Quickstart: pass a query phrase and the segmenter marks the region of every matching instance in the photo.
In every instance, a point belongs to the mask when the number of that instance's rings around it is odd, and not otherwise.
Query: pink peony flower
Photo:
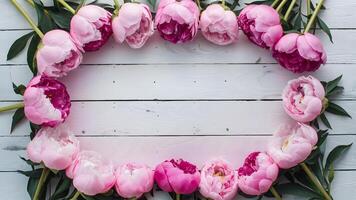
[[[24,111],[26,116],[32,123],[45,126],[49,126],[53,127],[65,121],[65,120],[69,114],[71,105],[70,98],[65,86],[60,82],[54,79],[48,77],[42,76],[35,76],[30,82],[27,86],[24,95]]]
[[[64,76],[70,71],[78,67],[82,61],[82,54],[73,41],[71,37],[67,32],[60,30],[53,30],[46,33],[43,38],[40,47],[37,52],[36,57],[37,62],[38,74],[56,78]]]
[[[280,17],[276,10],[269,6],[265,5],[248,5],[243,9],[238,18],[239,25],[244,33],[248,38],[251,41],[257,45],[264,48],[270,48],[274,46],[283,35],[283,30],[280,21]]]
[[[309,122],[313,120],[318,117],[322,111],[323,107],[323,101],[325,97],[325,91],[323,86],[320,81],[315,78],[311,76],[306,77],[302,76],[297,79],[292,80],[288,82],[287,86],[284,88],[282,96],[283,100],[283,106],[286,113],[295,120],[299,122],[305,122],[303,123]]]
[[[112,24],[114,36],[115,40],[120,43],[126,41],[128,45],[132,48],[141,48],[152,34],[154,30],[153,27],[153,23],[151,14],[150,10],[148,6],[144,4],[132,3],[125,3],[120,8],[118,16],[114,18]]]
[[[155,171],[154,178],[159,187],[163,190],[167,192],[174,192],[178,194],[189,194],[194,192],[197,188],[200,182],[200,174],[196,166],[188,162],[181,159],[177,160],[172,159],[172,160],[163,162],[156,167]]]
[[[173,0],[161,0],[158,7],[157,13],[155,18],[155,22],[157,29],[160,34],[162,38],[173,43],[183,43],[192,40],[195,36],[197,34],[199,17],[200,12],[198,6],[191,0],[179,0],[181,1]]]
[[[69,129],[63,125],[60,125],[55,128],[45,127],[40,129],[32,141],[28,144],[27,149],[27,153],[30,160],[36,163],[42,163],[48,168],[56,170],[63,170],[70,166],[71,162],[72,163],[79,151],[79,142]]]
[[[133,163],[129,163],[121,166],[116,170],[116,190],[118,194],[122,197],[131,199],[132,198],[137,198],[141,197],[145,193],[151,191],[153,187],[154,177],[154,173],[150,168],[145,165],[141,165]]]
[[[321,42],[317,37],[310,33],[306,33],[302,35],[295,33],[291,33],[282,37],[276,44],[272,50],[272,55],[278,62],[281,66],[295,73],[299,73],[309,71],[314,71],[318,69],[321,65],[326,63],[327,58],[326,53]]]
[[[239,33],[237,19],[235,13],[229,10],[225,10],[221,5],[217,4],[210,4],[202,13],[200,19],[200,26],[202,33],[205,38],[213,43],[220,45],[227,45],[237,41]]]
[[[221,160],[212,160],[205,164],[201,171],[201,181],[199,187],[200,193],[205,197],[209,199],[220,200],[231,200],[236,196],[238,188],[237,179],[237,174],[235,170],[225,161]]]
[[[265,153],[259,152],[254,152],[249,154],[245,161],[243,166],[238,169],[238,184],[241,191],[249,195],[260,195],[268,191],[271,186],[278,176],[279,169],[277,165],[270,156]]]
[[[297,165],[305,160],[309,156],[312,151],[318,140],[318,136],[314,128],[308,125],[301,123],[295,123],[282,126],[278,131],[274,133],[274,136],[270,142],[268,148],[268,153],[271,157],[277,164],[280,168],[285,169],[291,168]]]
[[[112,33],[111,20],[111,13],[100,7],[95,5],[87,5],[81,8],[80,8],[76,15],[73,16],[71,21],[70,28],[70,33],[75,42],[80,46],[86,51],[94,51],[98,50],[107,42],[110,37]]]
[[[91,151],[81,151],[77,156],[71,166],[66,169],[66,174],[69,178],[73,179],[73,184],[76,189],[84,194],[92,196],[95,195],[108,192],[115,184],[115,179],[114,168],[112,164],[104,160],[98,153]]]

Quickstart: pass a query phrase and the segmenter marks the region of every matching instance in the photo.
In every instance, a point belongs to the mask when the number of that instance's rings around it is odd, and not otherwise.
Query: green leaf
[[[345,88],[341,86],[337,86],[327,94],[325,95],[328,97],[329,97],[342,93],[344,89]]]
[[[331,184],[334,179],[335,172],[334,169],[333,165],[334,164],[330,165],[328,174],[328,178],[329,186]]]
[[[325,126],[331,129],[332,129],[332,128],[327,118],[323,112],[319,117],[320,117],[321,121],[323,122]]]
[[[347,111],[340,106],[334,103],[330,102],[329,101],[328,107],[326,109],[327,112],[335,114],[335,115],[344,116],[351,118],[352,118],[347,112]]]
[[[284,183],[286,184],[281,184],[276,186],[277,191],[283,195],[284,194],[286,194],[296,196],[300,198],[300,197],[309,198],[318,197],[322,197],[317,193],[316,193],[309,189],[299,184],[295,183]]]
[[[12,121],[10,133],[12,133],[18,123],[23,119],[24,119],[25,115],[24,112],[24,108],[18,108],[14,114],[12,118]]]
[[[331,81],[326,84],[326,88],[325,89],[327,95],[329,93],[337,87],[341,79],[342,79],[342,75],[341,75],[335,79]]]
[[[10,60],[15,57],[25,48],[27,44],[29,39],[33,36],[34,32],[30,32],[22,36],[15,41],[11,46],[8,52],[7,56],[7,60]]]
[[[34,76],[37,74],[37,69],[36,65],[35,56],[36,53],[41,40],[39,36],[38,35],[34,35],[34,36],[31,40],[27,53],[27,63],[30,69]]]
[[[29,178],[27,186],[27,191],[31,199],[33,199],[34,193],[35,195],[36,188],[38,184],[39,180],[39,178]]]
[[[43,169],[38,169],[34,170],[28,171],[17,170],[17,172],[24,175],[28,177],[35,178],[40,178],[41,174]]]
[[[327,34],[331,42],[333,43],[333,40],[332,35],[330,29],[327,25],[321,18],[317,17],[317,23],[318,25],[321,29],[322,30]]]
[[[63,174],[61,178],[61,179],[56,187],[55,191],[51,197],[50,200],[57,200],[55,199],[66,197],[68,193],[72,183],[72,181]]]
[[[13,87],[13,89],[15,93],[23,96],[24,93],[26,89],[27,88],[23,85],[22,84],[18,86],[16,84],[12,83]]]
[[[329,154],[326,160],[324,170],[326,171],[330,170],[331,166],[333,166],[335,161],[347,150],[351,147],[352,143],[348,145],[340,145],[335,147]]]
[[[68,31],[70,27],[70,22],[73,15],[72,13],[66,10],[61,10],[60,12],[48,11],[49,14],[58,27],[59,27]]]

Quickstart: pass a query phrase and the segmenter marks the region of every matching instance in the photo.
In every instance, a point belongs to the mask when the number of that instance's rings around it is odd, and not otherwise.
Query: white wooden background
[[[153,166],[163,160],[173,157],[181,157],[201,165],[204,161],[216,157],[223,157],[238,167],[248,152],[265,149],[265,142],[280,123],[290,120],[282,110],[280,96],[282,89],[289,80],[298,76],[283,69],[275,63],[269,52],[253,45],[241,34],[239,43],[225,47],[216,46],[204,40],[200,35],[191,44],[175,45],[163,41],[156,33],[143,48],[138,50],[129,49],[126,45],[118,45],[112,40],[99,52],[85,54],[84,65],[62,80],[67,86],[73,101],[72,111],[68,121],[80,138],[83,149],[92,149],[109,156],[117,163],[129,161],[145,162]],[[328,64],[311,74],[322,80],[330,80],[341,74],[345,75],[341,84],[345,87],[345,92],[335,100],[350,112],[354,119],[348,119],[330,116],[330,120],[334,128],[327,143],[329,150],[336,145],[356,142],[356,16],[356,0],[333,1],[326,1],[327,10],[322,16],[331,28],[335,44],[331,44],[325,34],[320,34],[328,54]],[[32,76],[26,65],[25,53],[10,61],[6,61],[7,51],[15,39],[30,31],[29,27],[8,1],[1,1],[0,22],[0,107],[22,100],[12,92],[12,82],[26,84]],[[29,133],[28,124],[24,123],[10,135],[11,113],[0,114],[0,192],[2,199],[11,200],[29,199],[26,192],[27,179],[14,171],[29,169],[17,156],[24,156]],[[356,149],[354,146],[336,165],[336,178],[333,188],[333,194],[336,200],[350,199],[356,186]],[[23,0],[19,0],[34,17],[34,12]]]

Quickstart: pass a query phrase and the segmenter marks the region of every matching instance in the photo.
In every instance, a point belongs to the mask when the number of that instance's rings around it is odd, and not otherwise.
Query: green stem
[[[77,13],[76,12],[69,4],[64,1],[66,0],[56,0],[61,4],[68,10],[73,14]]]
[[[304,31],[304,33],[310,32],[309,31],[310,29],[314,23],[315,20],[325,0],[320,0],[311,17]]]
[[[311,14],[311,0],[307,0],[307,16],[309,17]]]
[[[120,4],[118,0],[113,0],[114,2],[115,7],[114,5],[115,8],[114,13],[115,16],[119,15],[118,14],[118,12],[120,8]]]
[[[44,184],[45,183],[50,171],[48,168],[44,167],[37,186],[36,189],[33,199],[34,200],[39,200],[40,195],[42,190],[42,188]]]
[[[201,9],[202,11],[201,3],[200,5],[200,0],[195,0],[196,3],[200,11]]]
[[[222,0],[222,5],[225,9],[225,0]]]
[[[305,163],[302,163],[300,164],[302,168],[305,172],[309,178],[318,189],[324,197],[327,200],[332,200],[332,199],[329,194],[325,191],[324,187],[322,186],[320,182],[313,173],[308,167]]]
[[[82,194],[77,190],[75,194],[74,195],[70,200],[77,200],[77,198]]]
[[[271,8],[272,6],[273,8],[277,5],[280,0],[274,0],[275,1],[271,4]]]
[[[282,1],[276,9],[277,12],[279,12],[287,2],[289,0],[282,0]]]
[[[76,7],[75,13],[76,13],[86,4],[86,0],[81,0],[81,2],[77,8]]]
[[[273,195],[274,196],[276,200],[282,200],[281,196],[279,194],[276,189],[272,186],[271,186],[270,190]]]
[[[22,102],[20,103],[19,103],[3,107],[0,107],[0,112],[3,112],[12,110],[24,107],[24,103]]]
[[[297,0],[292,0],[292,1],[288,8],[284,17],[284,20],[287,21],[290,15],[292,10],[293,10],[294,6],[295,5]]]
[[[35,23],[28,14],[16,0],[11,0],[11,1],[13,4],[17,9],[24,17],[28,22],[31,26],[32,28],[37,34],[40,38],[43,38],[44,34],[42,32],[37,26]]]
[[[181,199],[181,195],[177,193],[176,194],[176,200],[180,200]]]

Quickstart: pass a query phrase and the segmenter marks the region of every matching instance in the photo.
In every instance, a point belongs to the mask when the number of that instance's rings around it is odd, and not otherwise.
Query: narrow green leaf
[[[316,197],[322,197],[317,193],[316,193],[309,189],[299,184],[295,183],[287,183],[285,184],[281,184],[276,186],[276,188],[282,195],[285,194],[296,196],[300,198],[301,197],[307,198]]]
[[[13,87],[13,89],[16,94],[23,95],[26,89],[27,88],[23,85],[22,84],[18,86],[16,84],[12,83]]]
[[[334,166],[334,162],[347,150],[351,147],[352,143],[348,145],[340,145],[335,147],[329,154],[326,160],[324,170],[328,171],[333,164]]]
[[[337,86],[342,78],[342,75],[340,75],[340,76],[333,80],[329,82],[327,82],[326,87],[326,94],[327,94],[337,87]]]
[[[34,35],[34,36],[31,40],[27,53],[27,63],[30,69],[34,76],[37,74],[37,69],[36,65],[35,56],[36,53],[41,40],[39,36],[38,35]]]
[[[34,32],[30,32],[22,36],[15,41],[11,46],[8,52],[7,56],[7,60],[10,60],[18,55],[26,46],[30,38],[33,36]]]
[[[340,86],[336,86],[335,88],[325,95],[328,97],[332,97],[331,96],[337,95],[343,92],[344,88],[345,87]]]
[[[323,123],[327,128],[332,129],[332,128],[327,118],[323,112],[319,117],[320,117],[320,118]]]
[[[64,175],[62,175],[61,179],[56,187],[55,191],[51,197],[50,196],[50,200],[57,200],[55,199],[66,197],[68,193],[72,183],[72,181]]]
[[[62,10],[59,12],[50,11],[48,12],[51,17],[56,24],[56,25],[62,29],[64,29],[68,31],[70,27],[70,22],[73,15],[73,14],[66,10]]]
[[[329,101],[328,107],[326,109],[327,112],[335,114],[335,115],[344,116],[351,118],[352,118],[347,112],[347,111],[340,106],[334,103],[330,102]]]
[[[332,35],[330,29],[327,25],[321,18],[317,17],[317,22],[318,26],[322,29],[321,30],[327,34],[331,42],[333,43],[333,40]]]
[[[25,115],[24,112],[24,108],[21,108],[17,109],[12,118],[12,121],[10,133],[12,133],[18,123],[23,119],[24,119]]]
[[[37,186],[39,181],[39,178],[29,178],[27,186],[27,191],[31,199],[33,199],[35,192]]]
[[[335,173],[333,165],[334,164],[330,165],[328,174],[328,178],[329,186],[331,184],[334,179]]]

